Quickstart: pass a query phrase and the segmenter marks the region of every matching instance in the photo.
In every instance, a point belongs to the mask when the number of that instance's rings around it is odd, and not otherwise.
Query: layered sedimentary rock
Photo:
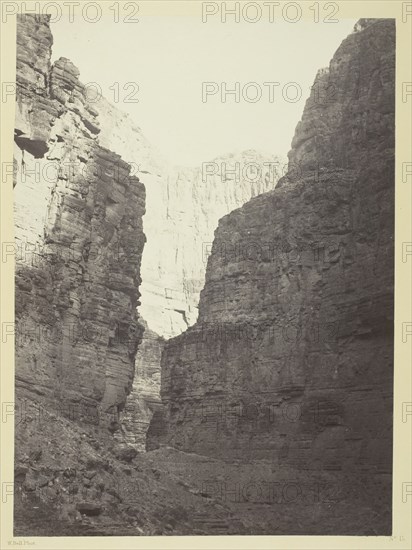
[[[156,333],[149,329],[146,322],[142,320],[144,327],[144,334],[136,355],[135,366],[135,372],[131,392],[121,416],[122,427],[125,439],[129,445],[140,451],[144,451],[146,446],[146,433],[154,411],[159,407],[160,401],[160,366],[161,356],[164,346],[165,340]]]
[[[142,261],[142,296],[139,311],[147,325],[140,350],[136,357],[136,372],[132,390],[122,420],[129,442],[142,451],[145,446],[145,434],[154,409],[160,400],[160,358],[165,340],[180,333],[196,322],[200,291],[204,284],[206,264],[219,218],[243,204],[252,197],[274,188],[282,174],[285,165],[277,156],[264,156],[252,150],[215,159],[195,168],[169,167],[163,164],[158,176],[153,166],[154,154],[139,166],[145,178],[151,178],[147,190],[147,212],[144,218],[144,229],[148,239]]]
[[[63,413],[79,421],[107,424],[113,428],[117,425],[117,411],[123,407],[133,381],[135,352],[143,331],[137,320],[136,309],[139,302],[140,265],[145,238],[142,223],[145,206],[145,187],[131,172],[131,167],[117,154],[100,143],[101,116],[96,106],[89,103],[76,66],[64,58],[50,64],[52,39],[47,16],[22,15],[17,18],[17,91],[15,137],[15,191],[16,287],[16,386],[18,398],[39,396],[40,403],[61,408]],[[110,412],[106,421],[98,416]]]
[[[142,279],[139,312],[149,328],[163,338],[169,338],[181,333],[196,322],[200,292],[204,285],[205,269],[218,220],[227,213],[243,204],[253,197],[275,188],[287,165],[284,159],[273,154],[264,154],[251,150],[228,154],[212,160],[208,159],[196,166],[188,167],[171,165],[163,156],[145,137],[140,128],[131,118],[100,97],[93,102],[102,120],[99,138],[101,143],[117,153],[132,166],[132,172],[144,180],[146,188],[146,211],[143,222],[148,244],[144,250],[141,267]]]
[[[228,155],[192,168],[171,166],[147,140],[138,126],[103,97],[90,93],[80,84],[78,70],[68,59],[62,58],[50,66],[52,38],[47,18],[21,16],[18,27],[16,136],[15,167],[16,240],[19,266],[25,270],[28,263],[43,264],[50,270],[47,258],[57,255],[63,261],[52,268],[68,281],[62,291],[74,305],[67,303],[69,317],[47,320],[44,338],[50,338],[50,322],[54,332],[64,324],[66,335],[61,343],[65,356],[56,363],[72,361],[73,345],[80,357],[84,351],[118,340],[144,340],[136,359],[135,376],[122,366],[124,359],[108,368],[108,376],[111,380],[105,399],[109,405],[122,402],[131,389],[128,405],[120,418],[127,440],[139,448],[144,448],[143,440],[153,409],[159,401],[160,357],[165,339],[179,334],[196,321],[199,296],[204,280],[206,263],[218,219],[254,196],[274,188],[284,171],[285,163],[274,155],[264,156],[254,151]],[[126,319],[131,311],[120,293],[115,295],[122,303],[125,318],[110,320],[111,334],[107,333],[107,303],[102,307],[103,325],[91,315],[82,312],[71,286],[83,285],[83,281],[71,282],[78,262],[94,263],[94,269],[107,271],[107,278],[113,278],[112,269],[118,270],[114,287],[122,276],[122,266],[114,265],[117,254],[124,263],[124,254],[128,255],[131,265],[137,259],[129,255],[128,244],[122,250],[123,234],[116,229],[111,237],[106,222],[117,227],[125,199],[126,212],[139,219],[143,212],[143,191],[138,191],[142,199],[137,206],[128,196],[137,184],[137,175],[144,182],[146,189],[146,212],[142,222],[148,242],[142,257],[140,279],[122,279],[131,296],[140,282],[141,303],[137,309],[146,329],[143,335],[140,325],[132,329],[135,334],[129,339]],[[30,358],[31,346],[25,335],[32,330],[32,320],[20,312],[18,304],[19,355],[23,354],[24,371],[16,373],[22,384],[33,384],[33,369],[29,364],[45,363],[38,353],[48,352],[48,344],[43,348],[38,338],[39,350]],[[106,385],[102,371],[93,367],[95,359],[88,358],[81,368],[85,373],[79,384],[93,388],[90,379],[99,380],[98,385]],[[93,231],[89,231],[91,201],[97,201],[89,187],[97,184],[101,211],[103,237],[93,220]],[[74,397],[77,392],[74,370],[53,366],[65,389],[68,382]],[[39,385],[48,377],[47,387],[53,387],[55,374],[46,361]],[[46,306],[29,301],[20,310],[42,309]],[[143,242],[140,237],[135,241],[136,250],[141,251]],[[101,389],[87,391],[83,388],[80,393],[97,393],[100,401]],[[88,285],[101,284],[99,278],[88,281]],[[59,240],[50,234],[63,231]],[[69,225],[61,229],[61,216]],[[113,251],[105,250],[111,238]],[[50,291],[49,307],[55,308]],[[97,362],[102,364],[106,361],[101,355]],[[131,354],[136,345],[130,342]],[[138,303],[136,292],[132,303]],[[69,206],[75,199],[81,202]]]
[[[151,329],[162,337],[169,338],[183,332],[197,320],[200,291],[203,287],[207,257],[210,252],[214,232],[221,217],[244,203],[252,197],[275,187],[282,174],[283,164],[275,155],[266,157],[254,151],[247,151],[237,154],[215,159],[193,168],[175,167],[166,167],[161,184],[148,190],[147,211],[144,222],[149,244],[142,259],[142,304],[139,310]]]
[[[140,287],[141,301],[138,311],[146,327],[140,349],[136,357],[136,372],[127,406],[122,414],[121,421],[128,442],[140,450],[144,449],[145,434],[153,412],[160,400],[160,358],[165,340],[181,333],[197,321],[199,296],[204,283],[207,258],[210,253],[214,233],[219,219],[251,198],[274,188],[285,171],[286,163],[277,155],[264,155],[252,150],[226,155],[193,167],[171,166],[147,140],[140,129],[129,116],[119,111],[103,98],[99,98],[95,103],[103,121],[101,127],[100,140],[119,154],[132,166],[133,173],[138,174],[146,185],[146,213],[143,219],[144,230],[147,240],[141,264],[142,283]]]
[[[320,70],[296,131],[289,156],[290,170],[273,191],[258,196],[220,220],[207,266],[205,286],[201,293],[198,321],[191,329],[167,342],[162,358],[161,393],[163,408],[153,416],[148,435],[148,449],[167,444],[179,449],[217,457],[270,458],[275,467],[283,465],[301,469],[366,470],[370,473],[390,474],[392,457],[394,156],[395,25],[393,20],[361,20],[335,53],[328,69]]]
[[[139,434],[137,448],[145,449],[145,436],[152,414],[160,400],[160,359],[165,339],[175,336],[194,324],[197,318],[200,291],[204,285],[206,264],[219,218],[245,203],[250,198],[275,187],[284,170],[284,163],[276,156],[263,156],[254,151],[246,151],[238,154],[224,156],[205,163],[195,168],[169,167],[163,178],[159,179],[157,187],[148,187],[147,213],[144,219],[145,232],[148,237],[148,244],[143,255],[142,266],[142,304],[139,311],[149,326],[144,335],[141,349],[136,357],[136,375],[129,401],[129,407],[147,411],[147,415],[139,415],[138,426],[129,427],[130,417],[126,408],[124,418],[125,430]],[[152,376],[143,376],[149,364]],[[136,444],[136,440],[129,438],[129,443]]]

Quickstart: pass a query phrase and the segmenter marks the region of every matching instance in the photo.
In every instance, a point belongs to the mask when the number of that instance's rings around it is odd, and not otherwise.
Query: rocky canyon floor
[[[129,457],[102,435],[99,430],[83,429],[55,414],[40,410],[37,403],[26,402],[24,416],[19,424],[15,476],[15,536],[105,536],[257,534],[336,535],[349,535],[353,534],[376,535],[391,524],[391,510],[387,505],[391,489],[390,475],[369,472],[313,471],[277,466],[269,460],[220,460],[167,447]]]

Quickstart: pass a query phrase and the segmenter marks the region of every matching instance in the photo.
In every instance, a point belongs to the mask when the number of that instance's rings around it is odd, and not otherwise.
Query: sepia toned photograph
[[[394,18],[345,18],[338,3],[198,2],[194,15],[144,15],[137,2],[115,2],[103,12],[98,3],[87,2],[67,13],[56,1],[48,11],[11,13],[16,19],[15,82],[5,89],[14,102],[14,153],[9,173],[13,183],[13,240],[5,249],[14,260],[14,323],[1,331],[14,337],[14,390],[12,419],[14,434],[13,528],[14,537],[106,537],[252,535],[392,536],[393,528],[394,287],[395,257],[395,113],[397,22]]]

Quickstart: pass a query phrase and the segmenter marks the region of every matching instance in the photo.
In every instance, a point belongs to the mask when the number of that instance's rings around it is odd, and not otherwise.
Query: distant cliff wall
[[[147,325],[141,347],[136,357],[136,373],[132,391],[123,418],[123,424],[128,435],[128,441],[142,451],[145,447],[145,436],[152,414],[160,400],[160,359],[166,339],[181,333],[196,322],[200,292],[204,284],[207,259],[211,250],[214,232],[221,217],[243,204],[252,197],[275,187],[286,165],[275,155],[264,157],[253,150],[233,155],[228,155],[203,164],[196,168],[188,168],[164,166],[158,173],[153,167],[153,157],[149,157],[147,164],[141,164],[145,179],[152,178],[147,186],[147,211],[143,221],[147,242],[142,261],[142,296],[139,311]]]

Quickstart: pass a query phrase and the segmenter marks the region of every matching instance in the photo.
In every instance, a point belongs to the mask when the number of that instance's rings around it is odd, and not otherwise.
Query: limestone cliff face
[[[284,171],[285,161],[273,155],[264,156],[254,151],[228,155],[192,168],[171,166],[146,139],[141,130],[131,119],[104,98],[86,94],[78,78],[78,70],[68,59],[62,58],[50,66],[52,38],[47,19],[28,16],[19,18],[17,66],[18,95],[17,99],[15,149],[15,194],[16,242],[19,250],[17,283],[39,272],[28,268],[26,264],[44,264],[46,271],[50,269],[48,258],[58,257],[60,263],[53,259],[53,276],[67,280],[57,287],[67,302],[63,313],[56,316],[53,296],[44,297],[50,302],[44,338],[52,338],[49,328],[54,325],[53,333],[64,326],[64,342],[54,344],[64,349],[64,358],[43,360],[43,350],[48,354],[48,343],[44,349],[38,337],[38,351],[32,354],[30,340],[24,337],[42,317],[34,319],[25,312],[43,308],[36,289],[24,290],[18,297],[18,331],[22,336],[18,349],[24,369],[16,375],[31,388],[35,376],[32,363],[42,365],[41,385],[47,379],[46,388],[53,388],[56,368],[61,387],[77,396],[77,382],[92,401],[100,401],[102,391],[109,406],[122,401],[131,389],[127,406],[120,418],[127,440],[139,448],[144,448],[144,436],[154,408],[160,399],[160,358],[165,339],[177,335],[196,322],[200,291],[203,287],[206,265],[218,219],[254,196],[274,188]],[[116,341],[128,342],[131,354],[142,337],[142,345],[136,357],[135,376],[122,366],[125,359],[107,368],[110,384],[94,364],[104,364],[105,358],[98,349]],[[143,243],[141,234],[132,247],[126,242],[119,224],[128,225],[121,217],[122,213],[139,221],[138,233],[142,230],[140,219],[144,212],[144,193],[136,175],[144,182],[146,189],[146,211],[142,222],[148,243],[143,253],[139,275],[127,271],[133,264],[138,270]],[[132,297],[145,330],[133,325],[131,338],[125,319],[131,314],[127,296]],[[72,360],[73,348],[88,359],[80,360],[85,377],[75,374],[78,370],[54,366]],[[107,314],[111,299],[122,305],[125,318],[119,319]],[[90,295],[93,313],[83,313],[84,296],[78,297],[78,286]],[[102,284],[104,271],[106,275],[98,298],[92,296],[91,286]],[[141,303],[135,290],[140,283]],[[43,281],[42,285],[48,289],[51,282]],[[106,301],[103,307],[98,304],[103,297]],[[95,318],[97,309],[103,320]],[[94,209],[101,227],[94,219]],[[91,380],[100,387],[96,390]]]
[[[197,321],[199,297],[204,281],[207,258],[209,253],[219,218],[243,204],[252,197],[275,187],[282,174],[283,166],[279,158],[273,156],[266,158],[252,150],[216,159],[195,168],[167,167],[160,185],[148,191],[147,214],[144,221],[149,245],[143,257],[142,270],[143,277],[142,292],[142,304],[139,310],[151,329],[164,338],[170,338],[185,330]]]
[[[295,134],[289,156],[290,170],[274,190],[257,197],[220,220],[207,267],[206,282],[200,298],[198,323],[167,343],[162,358],[161,395],[164,409],[155,413],[148,434],[148,449],[164,444],[211,456],[270,457],[274,464],[295,466],[301,469],[358,469],[391,474],[392,450],[394,168],[394,121],[395,23],[391,20],[361,21],[337,50],[327,70],[320,71]]]
[[[197,321],[200,292],[204,284],[207,258],[210,253],[214,232],[221,217],[242,205],[251,198],[274,188],[286,169],[284,160],[274,155],[264,155],[252,150],[222,156],[194,167],[171,166],[147,140],[138,126],[126,115],[101,98],[96,105],[102,121],[99,141],[122,156],[132,167],[133,172],[144,180],[146,188],[146,211],[143,221],[147,244],[143,253],[141,268],[142,282],[140,287],[141,301],[138,311],[146,327],[140,349],[136,357],[136,372],[128,403],[120,419],[128,442],[140,450],[145,448],[145,435],[153,412],[160,400],[160,358],[165,340],[179,334]]]
[[[102,121],[99,137],[101,143],[117,153],[132,166],[132,172],[144,180],[146,189],[146,211],[143,221],[147,243],[143,255],[141,269],[142,274],[140,315],[146,321],[148,328],[163,338],[169,338],[181,333],[197,321],[200,292],[204,284],[207,257],[210,253],[214,232],[221,217],[242,205],[251,198],[274,188],[285,171],[286,160],[274,155],[264,155],[253,150],[229,154],[212,160],[207,159],[198,166],[188,167],[171,165],[153,145],[148,142],[141,130],[130,117],[101,98],[95,104]]]
[[[27,16],[17,17],[17,92],[15,138],[15,234],[17,248],[16,267],[16,387],[19,396],[39,397],[42,403],[61,408],[64,413],[79,421],[94,422],[101,412],[117,411],[123,407],[133,381],[135,352],[144,328],[137,322],[136,309],[139,297],[140,265],[145,239],[142,222],[145,206],[145,187],[131,172],[130,164],[100,142],[101,122],[99,110],[88,102],[76,68],[69,60],[62,58],[50,66],[52,39],[47,16]],[[116,415],[110,416],[103,423],[116,427]]]
[[[140,316],[146,320],[148,328],[163,338],[169,338],[181,333],[197,321],[200,292],[204,284],[207,257],[210,253],[214,232],[221,217],[242,205],[251,198],[274,188],[285,171],[285,160],[275,155],[264,155],[252,150],[222,156],[193,167],[174,166],[167,162],[159,151],[148,142],[141,130],[128,115],[119,111],[102,98],[96,104],[104,122],[101,128],[100,141],[123,157],[132,166],[133,172],[144,179],[146,187],[146,211],[143,222],[148,244],[143,253],[141,270],[142,274]]]
[[[142,296],[139,311],[147,324],[141,347],[136,357],[136,372],[132,391],[122,418],[128,442],[142,451],[145,447],[145,436],[152,414],[160,400],[160,359],[166,339],[178,335],[196,322],[200,292],[204,284],[206,264],[219,218],[243,204],[252,197],[275,187],[282,174],[285,165],[277,156],[262,156],[253,150],[215,159],[196,168],[171,167],[164,164],[157,174],[153,167],[154,153],[147,159],[147,163],[141,163],[142,177],[150,178],[151,185],[147,185],[147,210],[144,220],[144,229],[148,239],[142,261]],[[137,151],[141,145],[136,144]]]

